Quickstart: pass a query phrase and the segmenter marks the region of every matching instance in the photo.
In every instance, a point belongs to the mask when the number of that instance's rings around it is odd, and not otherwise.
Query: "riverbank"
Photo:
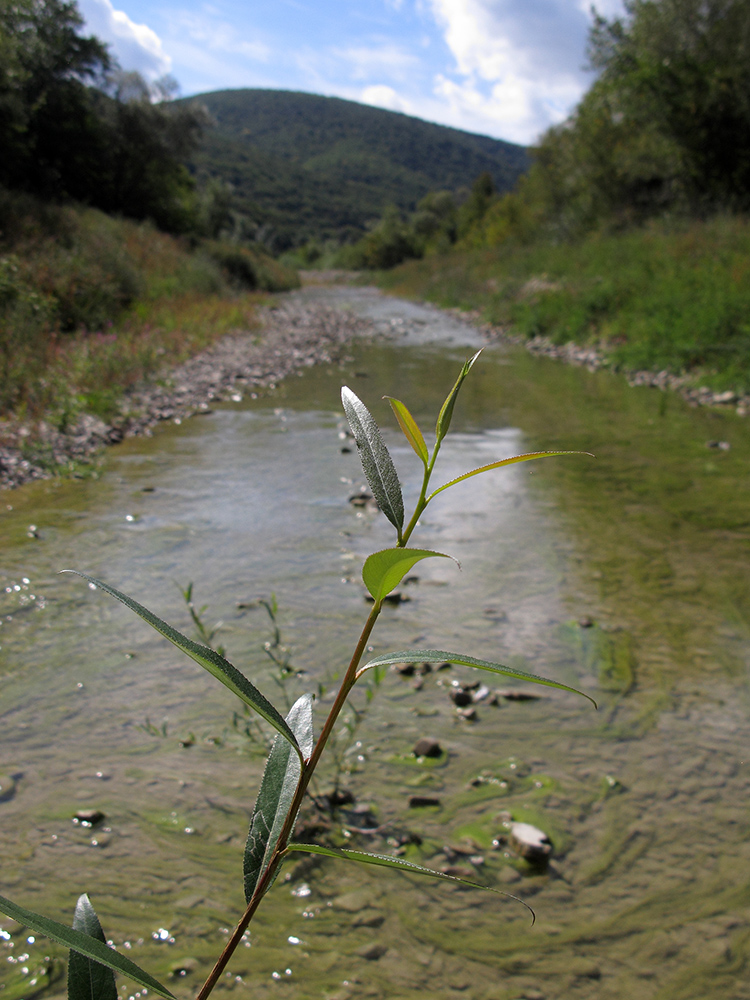
[[[594,371],[602,369],[613,369],[623,375],[631,386],[645,386],[678,392],[693,406],[734,407],[739,417],[750,414],[750,394],[728,390],[714,391],[708,386],[695,386],[693,376],[675,374],[665,369],[659,371],[641,370],[630,371],[618,369],[605,351],[591,345],[587,346],[572,342],[557,344],[548,337],[540,336],[529,338],[514,332],[511,327],[494,325],[485,321],[480,311],[452,308],[445,310],[460,319],[473,324],[489,342],[498,341],[523,347],[532,354],[551,358]]]
[[[212,402],[241,400],[245,394],[259,394],[300,369],[337,360],[353,337],[367,334],[371,326],[368,321],[345,311],[330,308],[321,303],[305,303],[289,299],[282,304],[263,307],[257,313],[260,328],[228,335],[182,364],[162,374],[159,379],[139,384],[120,398],[117,415],[108,421],[89,414],[81,414],[73,426],[63,432],[44,421],[7,423],[3,430],[0,452],[0,488],[10,488],[65,472],[83,476],[103,447],[139,435],[150,435],[154,426],[163,421],[179,422],[193,415],[209,413]]]
[[[750,219],[719,215],[707,220],[663,220],[624,232],[594,234],[577,241],[541,241],[532,244],[504,243],[490,248],[458,250],[407,263],[378,276],[378,285],[389,293],[461,310],[464,316],[485,325],[491,334],[526,346],[532,351],[592,367],[608,367],[625,375],[633,383],[676,389],[694,403],[737,406],[742,413],[750,410],[750,346],[747,317],[750,313]]]

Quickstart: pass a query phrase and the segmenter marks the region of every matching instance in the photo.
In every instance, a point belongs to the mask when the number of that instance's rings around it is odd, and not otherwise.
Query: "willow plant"
[[[246,907],[196,999],[207,1000],[285,860],[301,852],[389,868],[470,885],[474,883],[388,855],[296,842],[293,838],[295,823],[305,795],[352,688],[370,670],[408,661],[457,664],[573,692],[574,688],[542,677],[462,653],[430,648],[402,649],[362,662],[384,601],[417,562],[430,558],[452,558],[443,553],[408,546],[424,508],[443,492],[472,477],[513,464],[572,452],[536,452],[499,460],[470,471],[430,491],[432,475],[443,442],[447,434],[461,388],[480,352],[463,366],[438,415],[431,454],[421,430],[404,402],[387,396],[400,427],[423,467],[422,485],[414,511],[407,522],[399,477],[375,420],[360,399],[346,386],[342,391],[342,404],[358,447],[365,475],[380,509],[396,530],[396,545],[369,555],[361,573],[373,602],[331,708],[315,738],[312,694],[302,694],[284,717],[256,686],[218,650],[191,640],[130,597],[106,583],[75,570],[69,570],[120,601],[232,691],[243,702],[276,730],[252,814],[244,855],[243,877]],[[104,933],[87,894],[77,901],[72,928],[32,912],[0,895],[0,911],[35,931],[69,948],[68,1000],[117,1000],[116,971],[158,995],[171,1000],[173,994],[146,971],[107,945]],[[475,886],[508,895],[490,887]]]

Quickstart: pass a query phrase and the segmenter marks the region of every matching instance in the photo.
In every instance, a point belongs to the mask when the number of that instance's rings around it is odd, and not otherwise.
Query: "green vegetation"
[[[590,38],[590,60],[600,75],[567,122],[548,131],[534,151],[534,164],[515,192],[494,204],[469,241],[474,245],[493,245],[508,238],[523,241],[539,238],[571,239],[597,229],[614,230],[667,214],[693,215],[750,209],[750,65],[746,56],[750,39],[750,8],[741,0],[625,0],[626,17],[609,22],[597,15]]]
[[[208,120],[201,105],[171,102],[176,84],[167,79],[149,87],[138,74],[122,72],[99,39],[80,35],[83,20],[73,0],[0,0],[0,267],[0,417],[43,418],[65,431],[82,411],[110,417],[122,390],[203,348],[229,330],[251,326],[255,300],[247,292],[291,288],[297,283],[296,275],[257,250],[215,240],[227,217],[226,195],[219,185],[198,189],[184,162]],[[183,243],[164,232],[185,235]]]
[[[468,250],[411,262],[380,276],[381,286],[397,294],[426,298],[443,306],[479,310],[490,323],[509,327],[527,337],[542,335],[559,344],[569,341],[600,347],[616,368],[682,371],[715,388],[750,389],[750,219],[722,216],[705,221],[656,221],[620,234],[596,234],[568,243],[537,242],[520,246],[510,241],[492,249]]]
[[[407,520],[400,483],[391,457],[375,421],[362,401],[346,386],[342,391],[342,403],[357,445],[367,481],[380,508],[396,531],[395,546],[369,555],[361,573],[373,602],[332,704],[315,739],[312,694],[299,697],[284,718],[247,677],[215,649],[189,639],[128,596],[105,583],[78,572],[91,585],[118,599],[232,692],[276,732],[252,813],[244,857],[243,876],[245,909],[197,997],[206,1000],[238,948],[257,909],[274,882],[283,862],[301,852],[398,870],[467,885],[477,885],[460,876],[427,868],[394,854],[378,854],[292,839],[298,813],[330,737],[356,683],[371,671],[399,662],[452,663],[571,691],[569,686],[497,663],[439,649],[404,649],[362,662],[385,600],[417,562],[434,557],[449,558],[442,553],[407,546],[426,506],[446,490],[470,477],[513,464],[562,453],[538,452],[497,461],[468,472],[428,492],[441,445],[449,431],[458,395],[479,354],[465,363],[439,412],[431,451],[410,410],[399,400],[390,400],[396,419],[423,468],[421,491],[412,516]],[[171,1000],[172,993],[125,956],[106,946],[106,938],[87,895],[79,896],[72,929],[0,896],[0,911],[70,949],[68,1000],[89,1000],[93,996],[115,1000],[118,994],[113,972],[119,972],[158,995]],[[202,636],[212,638],[201,623],[202,608],[191,615]],[[192,584],[182,594],[192,609]],[[493,885],[476,886],[509,896]],[[274,627],[276,609],[269,607]],[[289,661],[281,659],[285,671]]]
[[[136,73],[123,73],[98,39],[79,35],[83,20],[73,0],[2,0],[0,7],[0,135],[0,185],[57,201],[71,199],[138,219],[150,218],[163,228],[177,232],[195,228],[197,210],[194,184],[182,162],[196,143],[205,119],[205,111],[194,104],[176,106],[169,101],[175,81],[165,80],[151,88]]]
[[[297,275],[255,250],[208,241],[189,243],[158,231],[151,224],[115,219],[96,210],[50,205],[31,198],[0,191],[0,416],[44,418],[63,428],[80,412],[89,411],[107,418],[123,390],[200,350],[230,330],[252,327],[259,292],[294,287]]]
[[[750,295],[748,291],[750,226],[744,214],[750,207],[750,70],[746,55],[750,39],[750,8],[739,0],[626,0],[624,18],[609,21],[597,15],[590,38],[590,59],[600,75],[566,124],[550,129],[533,152],[533,164],[512,193],[475,199],[472,221],[458,231],[455,250],[383,277],[384,287],[428,298],[443,305],[482,310],[485,318],[528,337],[542,335],[559,344],[569,341],[598,346],[616,367],[685,373],[716,388],[750,389]],[[421,256],[431,250],[413,239],[415,215],[409,223],[400,222],[401,259]],[[396,224],[386,219],[358,247],[364,251],[373,242],[395,244]],[[387,267],[397,256],[361,252],[359,266]]]
[[[507,192],[528,166],[527,152],[517,145],[413,119],[404,115],[335,98],[268,90],[235,90],[200,95],[196,100],[206,106],[216,124],[205,132],[201,146],[190,161],[200,184],[232,185],[228,194],[232,224],[227,230],[242,238],[254,238],[276,253],[311,243],[319,251],[331,243],[335,246],[357,240],[391,203],[401,212],[413,211],[418,201],[434,189],[466,190],[480,173],[489,172],[497,191]]]
[[[468,236],[482,219],[495,198],[495,188],[490,172],[483,172],[474,182],[470,190],[458,196],[447,190],[431,192],[421,199],[413,213],[404,220],[395,205],[389,206],[378,224],[352,246],[342,248],[332,259],[336,265],[358,269],[385,269],[393,267],[405,260],[446,252],[459,240]]]

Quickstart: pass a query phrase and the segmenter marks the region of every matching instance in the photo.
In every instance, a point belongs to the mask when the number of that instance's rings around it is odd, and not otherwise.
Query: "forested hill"
[[[206,130],[201,150],[192,157],[192,165],[200,179],[213,178],[233,186],[232,204],[246,225],[260,227],[259,238],[277,251],[315,239],[353,240],[390,204],[412,211],[418,200],[431,190],[468,188],[480,173],[490,172],[499,191],[510,190],[529,164],[524,147],[426,122],[409,116],[336,98],[282,91],[244,89],[202,94],[190,99],[205,105],[215,120],[215,127]]]

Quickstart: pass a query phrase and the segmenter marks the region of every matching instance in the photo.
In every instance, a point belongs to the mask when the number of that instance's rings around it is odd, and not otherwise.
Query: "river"
[[[273,889],[219,990],[256,998],[459,998],[475,1000],[717,1000],[750,998],[750,896],[748,659],[749,428],[736,414],[688,408],[678,397],[491,344],[466,382],[435,476],[442,481],[515,452],[564,448],[594,452],[519,465],[470,480],[434,500],[412,542],[456,557],[419,563],[399,605],[386,608],[372,640],[376,654],[413,645],[459,650],[555,678],[597,698],[600,710],[566,692],[539,687],[537,700],[478,702],[475,722],[460,718],[448,695],[452,681],[471,678],[465,667],[408,678],[391,671],[375,692],[353,737],[338,742],[344,784],[368,812],[341,814],[332,834],[368,851],[411,840],[405,857],[436,868],[450,864],[528,901],[537,913],[535,927],[519,904],[491,893],[336,861],[292,866]],[[379,336],[354,344],[343,365],[310,369],[268,392],[111,448],[96,476],[31,484],[0,496],[0,719],[0,841],[3,895],[60,919],[70,919],[78,893],[89,892],[109,938],[181,996],[192,995],[242,909],[242,847],[263,761],[230,694],[113,600],[59,569],[76,568],[104,578],[188,633],[191,626],[180,588],[194,582],[194,599],[232,659],[276,702],[324,685],[319,718],[368,610],[359,572],[367,553],[393,543],[385,518],[348,502],[365,482],[340,409],[339,386],[349,384],[378,418],[412,504],[419,489],[418,461],[396,426],[383,394],[403,399],[426,430],[479,334],[455,318],[366,289],[314,288],[295,293],[356,311],[374,322]],[[2,1000],[64,995],[60,950],[1,921]],[[530,871],[503,846],[509,817],[538,825],[556,849],[547,871]],[[274,593],[283,641],[301,675],[279,689],[263,646],[272,638],[268,617],[256,600]],[[419,764],[410,751],[421,736],[435,737],[447,753]],[[99,809],[107,819],[91,829],[71,821],[79,809]],[[370,814],[385,834],[358,834],[356,817]],[[437,798],[437,806],[409,807],[416,794]],[[120,980],[121,997],[137,997],[133,985]]]

